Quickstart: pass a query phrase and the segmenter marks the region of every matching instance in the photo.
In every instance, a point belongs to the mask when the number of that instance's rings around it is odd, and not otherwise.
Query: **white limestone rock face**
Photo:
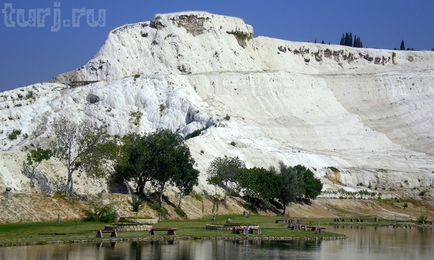
[[[96,56],[80,68],[57,76],[49,83],[40,83],[0,94],[0,148],[3,152],[0,163],[0,185],[11,187],[16,191],[25,190],[30,185],[19,169],[22,162],[12,160],[23,157],[5,156],[11,153],[22,154],[27,149],[51,138],[51,122],[62,114],[75,121],[90,120],[107,127],[112,135],[123,135],[129,132],[145,133],[168,127],[185,135],[198,129],[207,128],[201,136],[187,140],[201,173],[199,189],[212,190],[206,183],[206,170],[211,160],[218,156],[238,156],[250,166],[268,167],[282,161],[291,165],[302,164],[312,168],[325,184],[325,189],[334,190],[341,188],[351,191],[363,189],[385,193],[431,191],[434,180],[434,65],[434,53],[349,48],[341,46],[284,41],[265,37],[251,38],[254,29],[240,19],[201,12],[156,15],[151,21],[128,25],[113,30]],[[78,186],[85,192],[91,193],[106,189],[104,182],[83,182]],[[7,137],[14,129],[22,131],[15,141]],[[338,168],[338,172],[332,171],[329,167]],[[47,168],[47,175],[54,174]],[[59,172],[63,169],[56,163]]]

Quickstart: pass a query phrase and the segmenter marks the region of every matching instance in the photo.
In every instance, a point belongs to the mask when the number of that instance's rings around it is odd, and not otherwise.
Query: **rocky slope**
[[[162,128],[178,130],[185,135],[197,129],[205,129],[199,137],[187,140],[201,173],[199,189],[214,191],[206,184],[205,169],[216,156],[238,156],[250,166],[272,166],[281,161],[291,164],[303,164],[312,168],[325,183],[325,190],[335,191],[342,187],[349,191],[364,190],[393,194],[417,194],[422,190],[432,191],[434,180],[434,102],[434,52],[416,52],[349,48],[341,46],[294,42],[261,37],[252,38],[253,28],[240,19],[198,12],[157,15],[151,21],[123,26],[112,31],[103,46],[93,59],[78,69],[58,76],[51,82],[36,84],[23,88],[0,93],[0,188],[11,187],[14,192],[32,189],[32,181],[21,173],[23,154],[29,147],[45,142],[51,136],[51,122],[61,114],[77,121],[88,119],[107,127],[112,135],[122,135],[132,131],[143,133]],[[49,177],[49,183],[61,183],[64,170],[56,161],[43,164],[41,170]],[[103,180],[88,181],[81,175],[78,188],[82,193],[97,193],[107,188]],[[15,141],[9,138],[14,129],[22,131]]]

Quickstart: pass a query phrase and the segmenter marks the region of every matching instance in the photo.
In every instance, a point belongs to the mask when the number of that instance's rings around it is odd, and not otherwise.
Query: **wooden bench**
[[[311,226],[303,224],[294,224],[287,227],[292,230],[293,230],[314,231],[318,233],[321,233],[323,229],[324,231],[325,229],[326,228],[322,228],[318,226]]]
[[[294,221],[291,219],[279,219],[275,220],[275,222],[276,224],[281,223],[288,224]]]
[[[167,235],[176,235],[176,230],[178,229],[174,228],[153,228],[150,230],[150,234],[153,235],[155,235],[155,232],[167,232]]]
[[[235,234],[242,234],[246,235],[255,233],[256,232],[257,234],[261,234],[261,230],[259,226],[234,226],[236,227],[232,227],[232,233]]]
[[[99,238],[103,238],[103,233],[107,233],[111,234],[112,239],[113,238],[117,238],[117,232],[115,227],[110,227],[106,226],[103,230],[98,230],[96,234],[96,237]]]

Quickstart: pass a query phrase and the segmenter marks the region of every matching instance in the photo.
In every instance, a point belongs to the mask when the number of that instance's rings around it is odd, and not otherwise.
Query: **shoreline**
[[[81,244],[85,245],[88,244],[109,243],[138,242],[153,242],[174,241],[178,240],[183,241],[322,241],[343,240],[349,238],[345,235],[341,234],[333,233],[335,235],[329,236],[307,237],[276,237],[268,236],[260,237],[256,236],[240,237],[229,237],[231,236],[223,237],[193,237],[189,236],[169,237],[142,237],[106,239],[80,240],[60,240],[46,241],[24,242],[16,242],[6,243],[0,242],[0,247],[12,247],[46,245],[52,245]]]

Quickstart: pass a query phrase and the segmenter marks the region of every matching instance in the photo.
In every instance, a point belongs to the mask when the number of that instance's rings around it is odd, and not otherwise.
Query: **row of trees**
[[[343,34],[340,41],[340,45],[346,46],[359,48],[363,48],[363,44],[360,38],[356,34],[353,39],[353,35],[354,34],[346,32],[348,33]]]
[[[156,199],[161,207],[164,192],[168,185],[175,186],[179,191],[178,207],[180,206],[182,197],[190,193],[198,183],[199,171],[194,168],[195,162],[183,137],[168,130],[162,130],[145,135],[129,134],[121,138],[109,136],[103,128],[98,128],[89,123],[76,124],[63,117],[53,122],[54,135],[48,149],[39,148],[28,153],[27,164],[34,175],[37,166],[43,161],[55,157],[66,166],[67,175],[66,192],[70,195],[74,194],[74,173],[78,171],[84,172],[93,177],[103,177],[110,173],[113,180],[121,183],[134,182],[134,192],[141,197],[156,193]],[[310,170],[302,166],[289,167],[281,163],[278,168],[265,169],[261,168],[246,168],[245,163],[237,157],[224,157],[213,160],[208,169],[209,178],[207,182],[225,189],[225,202],[229,191],[241,194],[251,202],[253,206],[260,202],[269,203],[277,200],[283,205],[284,211],[287,204],[299,198],[313,199],[320,194],[322,187],[321,183]]]
[[[269,169],[255,167],[249,169],[245,167],[245,163],[237,157],[219,157],[212,161],[208,170],[208,183],[222,188],[225,194],[224,199],[225,203],[228,192],[234,192],[242,195],[251,202],[253,207],[262,201],[266,204],[275,201],[280,202],[283,208],[283,214],[285,214],[287,204],[301,198],[314,199],[321,193],[322,188],[322,184],[319,179],[315,178],[313,172],[303,166],[288,167],[281,162],[278,169],[272,167]]]
[[[164,191],[168,184],[175,186],[180,190],[179,197],[179,204],[183,195],[190,193],[195,185],[197,185],[199,172],[193,167],[195,163],[186,144],[181,136],[168,130],[163,130],[143,136],[132,134],[119,138],[109,136],[104,129],[86,122],[79,125],[65,118],[61,117],[53,122],[54,136],[47,149],[38,148],[29,152],[27,156],[27,164],[33,176],[40,163],[53,157],[57,159],[66,167],[67,181],[65,190],[68,195],[74,195],[74,172],[84,172],[91,177],[106,177],[109,172],[113,180],[123,183],[133,181],[136,185],[135,190],[136,194],[145,195],[145,187],[148,182],[154,187],[158,195],[158,202],[161,206]]]

